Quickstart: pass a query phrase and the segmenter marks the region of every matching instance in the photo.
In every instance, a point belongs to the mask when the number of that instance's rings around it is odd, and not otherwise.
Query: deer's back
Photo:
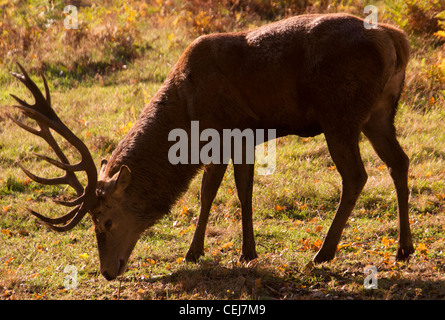
[[[398,34],[398,30],[383,26],[376,30],[366,30],[362,20],[351,15],[304,15],[287,19],[245,32],[202,36],[192,43],[182,56],[174,70],[176,82],[185,101],[188,114],[192,120],[199,120],[210,127],[216,127],[220,124],[224,127],[257,127],[272,128],[302,135],[314,135],[320,133],[323,121],[343,121],[347,118],[359,117],[370,110],[395,68],[397,56],[394,46],[393,36]]]

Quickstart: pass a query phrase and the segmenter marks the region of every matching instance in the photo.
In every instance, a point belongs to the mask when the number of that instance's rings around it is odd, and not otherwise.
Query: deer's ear
[[[104,159],[102,159],[101,163],[99,176],[102,176],[105,170],[108,163],[108,160]]]
[[[131,181],[131,172],[128,166],[124,165],[122,165],[118,173],[117,173],[111,178],[110,183],[111,185],[112,183],[112,193],[115,194],[121,194],[129,185]]]

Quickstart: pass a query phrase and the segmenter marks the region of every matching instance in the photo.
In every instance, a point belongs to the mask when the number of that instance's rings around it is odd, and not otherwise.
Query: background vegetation
[[[0,299],[350,299],[443,299],[445,295],[444,257],[445,241],[445,131],[444,127],[445,105],[445,4],[438,0],[414,1],[396,1],[236,0],[145,0],[71,1],[78,8],[79,28],[71,31],[63,27],[65,1],[0,1]],[[364,17],[363,8],[369,4],[377,5],[379,21],[398,25],[408,33],[413,49],[396,123],[401,143],[411,160],[409,180],[411,195],[410,219],[416,251],[409,263],[399,263],[394,260],[397,238],[397,211],[394,187],[385,167],[364,138],[360,144],[369,179],[345,230],[337,255],[333,262],[305,268],[320,246],[332,219],[340,195],[340,179],[321,136],[310,139],[290,136],[278,140],[277,170],[272,176],[255,176],[254,197],[254,224],[259,258],[248,264],[239,264],[241,236],[240,205],[236,195],[232,169],[228,171],[213,206],[206,241],[206,256],[197,263],[185,263],[183,259],[193,233],[199,210],[199,175],[169,215],[144,235],[137,245],[129,261],[129,271],[117,281],[107,282],[98,272],[98,257],[91,222],[87,218],[70,233],[56,234],[41,226],[25,212],[26,206],[56,216],[61,210],[49,200],[54,196],[71,194],[64,186],[46,187],[30,181],[16,166],[17,161],[46,177],[61,174],[56,169],[30,156],[32,152],[44,153],[50,150],[44,142],[22,131],[7,119],[8,105],[14,103],[8,93],[30,98],[23,86],[9,75],[16,61],[21,62],[41,86],[38,72],[43,72],[49,81],[54,108],[69,127],[86,142],[98,163],[109,155],[135,121],[144,104],[148,103],[185,47],[200,34],[247,29],[296,14],[307,13],[347,12]],[[367,264],[376,266],[378,273],[378,290],[364,290],[364,268]],[[78,271],[78,289],[64,289],[64,269],[67,265],[74,265]],[[67,149],[71,157],[78,156]]]

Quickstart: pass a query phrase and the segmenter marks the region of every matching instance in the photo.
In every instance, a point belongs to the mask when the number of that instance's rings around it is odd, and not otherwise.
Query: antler
[[[18,62],[17,64],[24,75],[11,72],[12,75],[20,80],[31,92],[35,100],[35,104],[31,105],[12,94],[10,95],[20,104],[12,106],[19,109],[28,117],[36,121],[40,128],[40,131],[19,121],[8,115],[9,118],[20,127],[44,139],[56,154],[60,161],[50,158],[46,156],[34,153],[35,156],[48,162],[61,169],[66,171],[65,176],[54,178],[43,178],[35,175],[19,164],[18,165],[29,178],[39,183],[50,185],[67,184],[74,188],[77,193],[77,198],[70,201],[65,201],[53,200],[59,204],[75,208],[63,216],[55,219],[46,217],[30,209],[29,212],[41,220],[46,225],[52,229],[58,231],[66,231],[71,229],[78,224],[88,211],[97,206],[98,201],[95,192],[97,181],[97,171],[94,162],[88,149],[84,143],[75,135],[65,125],[59,118],[52,108],[49,90],[45,77],[42,75],[43,82],[45,90],[46,99],[37,86],[30,78],[24,68]],[[76,164],[71,164],[52,135],[50,129],[54,130],[64,138],[74,147],[78,150],[81,156],[81,161]],[[86,171],[88,183],[84,189],[74,173],[79,171]],[[67,224],[60,226],[55,226],[63,223]]]

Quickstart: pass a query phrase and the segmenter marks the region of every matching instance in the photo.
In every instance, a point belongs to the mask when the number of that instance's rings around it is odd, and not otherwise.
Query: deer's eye
[[[113,220],[109,219],[104,223],[104,226],[106,230],[106,231],[110,231],[110,230],[112,226],[112,221]]]

